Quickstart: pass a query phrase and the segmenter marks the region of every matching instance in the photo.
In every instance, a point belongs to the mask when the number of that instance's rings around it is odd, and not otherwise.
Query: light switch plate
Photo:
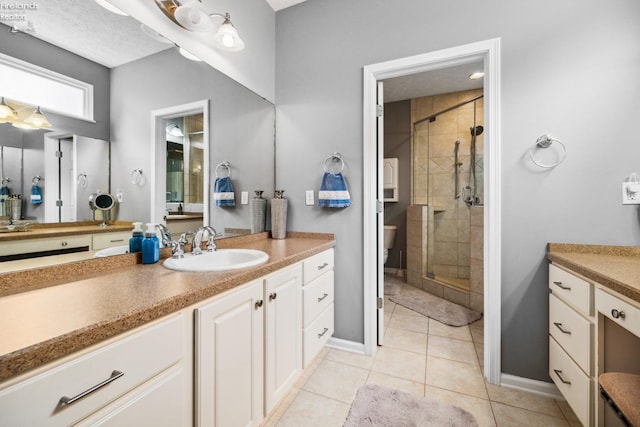
[[[242,191],[241,194],[241,204],[244,205],[248,204],[248,192],[246,191]]]
[[[314,205],[314,191],[312,190],[307,190],[306,193],[306,197],[305,199],[306,205]]]
[[[636,183],[628,182],[622,182],[622,205],[636,204],[640,204],[640,184]]]
[[[123,199],[124,197],[122,192],[118,191],[116,195],[117,202],[120,204],[124,203],[123,202]]]

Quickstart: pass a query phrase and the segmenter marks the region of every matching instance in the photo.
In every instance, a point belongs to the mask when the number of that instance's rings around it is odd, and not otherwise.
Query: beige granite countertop
[[[567,268],[593,281],[640,303],[640,247],[568,244],[556,243],[548,243],[548,259],[554,263]]]
[[[335,246],[333,234],[305,233],[289,233],[287,239],[279,240],[268,239],[266,232],[255,235],[219,240],[218,248],[240,247],[263,250],[269,254],[269,262],[256,267],[222,272],[193,273],[172,271],[165,268],[160,263],[149,265],[140,264],[139,254],[131,254],[114,257],[74,262],[57,266],[0,275],[0,287],[14,281],[20,282],[23,287],[17,290],[14,284],[0,299],[0,381],[5,380],[179,310]],[[169,253],[164,249],[163,257]]]

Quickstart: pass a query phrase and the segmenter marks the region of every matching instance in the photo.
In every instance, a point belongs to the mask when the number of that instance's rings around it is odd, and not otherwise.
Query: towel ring
[[[144,179],[142,169],[138,168],[135,168],[130,174],[130,179],[133,184],[138,186],[142,186],[144,183]]]
[[[536,141],[536,147],[529,149],[529,156],[533,163],[539,167],[547,169],[555,167],[564,161],[567,155],[567,149],[564,143],[557,139],[553,138],[548,135],[541,135]],[[547,149],[551,146],[554,141],[559,144],[562,151],[558,160],[554,163],[548,164],[541,163],[535,159],[534,153],[534,149],[539,148]]]
[[[230,164],[228,161],[224,161],[222,162],[216,166],[215,170],[215,174],[217,178],[226,177],[230,177],[231,173]],[[219,175],[225,170],[227,171],[227,175],[223,176]]]
[[[326,158],[322,163],[323,168],[325,172],[334,173],[340,173],[344,170],[345,164],[340,153],[336,152]],[[329,170],[334,163],[340,163],[340,170],[336,172],[332,172]],[[327,167],[327,161],[331,161],[331,165],[330,163]]]
[[[42,180],[41,176],[37,175],[38,176],[34,176],[34,178],[32,180],[32,185],[38,185],[40,180]]]
[[[78,174],[77,179],[77,183],[80,187],[85,188],[87,187],[88,180],[87,179],[87,173],[85,172],[81,172],[83,173]]]
[[[8,183],[11,182],[11,179],[8,177],[2,179],[2,186],[3,186]]]

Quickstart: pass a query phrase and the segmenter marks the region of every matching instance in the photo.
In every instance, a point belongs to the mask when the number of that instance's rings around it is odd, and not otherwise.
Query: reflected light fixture
[[[170,123],[166,128],[166,133],[176,137],[183,137],[184,135],[183,133],[176,123]]]
[[[198,57],[187,50],[177,45],[176,46],[180,54],[184,57],[190,60],[195,61],[201,62],[202,60]]]
[[[469,79],[474,80],[480,79],[484,77],[484,72],[480,71],[479,71],[471,73],[468,77]]]
[[[241,51],[246,46],[231,22],[229,13],[222,14],[218,13],[209,13],[205,10],[201,0],[155,0],[156,4],[165,15],[176,24],[189,31],[200,32],[209,32],[214,30],[215,26],[212,18],[222,18],[223,22],[214,35],[214,46],[218,49],[233,52]]]
[[[17,117],[16,113],[13,108],[12,108],[6,104],[5,99],[6,98],[2,97],[0,99],[0,119],[14,119]]]
[[[45,116],[42,112],[39,106],[36,107],[14,103],[12,104],[17,106],[13,107],[7,104],[4,97],[0,97],[0,123],[10,123],[14,127],[22,129],[40,129],[50,127],[52,126]],[[32,111],[25,120],[24,116],[28,113],[28,109]]]
[[[36,128],[51,127],[51,123],[47,119],[41,111],[40,107],[38,105],[36,109],[24,122],[35,127]]]
[[[107,10],[113,13],[124,16],[128,16],[128,14],[124,12],[120,9],[110,3],[106,0],[96,0],[94,1]]]

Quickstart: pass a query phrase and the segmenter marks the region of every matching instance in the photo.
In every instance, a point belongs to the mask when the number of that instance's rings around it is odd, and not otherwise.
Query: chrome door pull
[[[109,378],[82,392],[75,396],[70,398],[66,396],[61,397],[59,403],[63,405],[70,405],[82,398],[94,392],[110,383],[123,376],[124,374],[122,371],[114,370]]]
[[[323,332],[318,334],[318,338],[320,338],[325,335],[328,331],[328,328],[325,327],[323,331]]]
[[[260,299],[255,302],[255,309],[257,310],[259,308],[263,306],[263,300]]]
[[[562,377],[562,371],[560,370],[554,369],[554,371],[562,383],[569,385],[571,385],[571,382],[566,380]]]
[[[329,265],[329,264],[325,262],[325,263],[316,267],[318,268],[316,269],[321,270]]]
[[[552,283],[564,290],[566,290],[570,291],[571,289],[571,287],[563,286],[563,283],[559,281],[555,281]]]
[[[323,293],[325,294],[321,297],[319,297],[317,298],[318,302],[320,302],[326,298],[327,296],[328,298],[328,293]]]
[[[277,293],[274,292],[269,295],[269,300],[272,301],[276,299],[277,297]]]
[[[616,309],[612,309],[611,312],[612,317],[615,319],[625,319],[626,315],[625,312],[620,310],[620,311]]]
[[[571,335],[571,331],[565,330],[563,327],[562,323],[558,322],[554,322],[554,324],[562,333]]]

